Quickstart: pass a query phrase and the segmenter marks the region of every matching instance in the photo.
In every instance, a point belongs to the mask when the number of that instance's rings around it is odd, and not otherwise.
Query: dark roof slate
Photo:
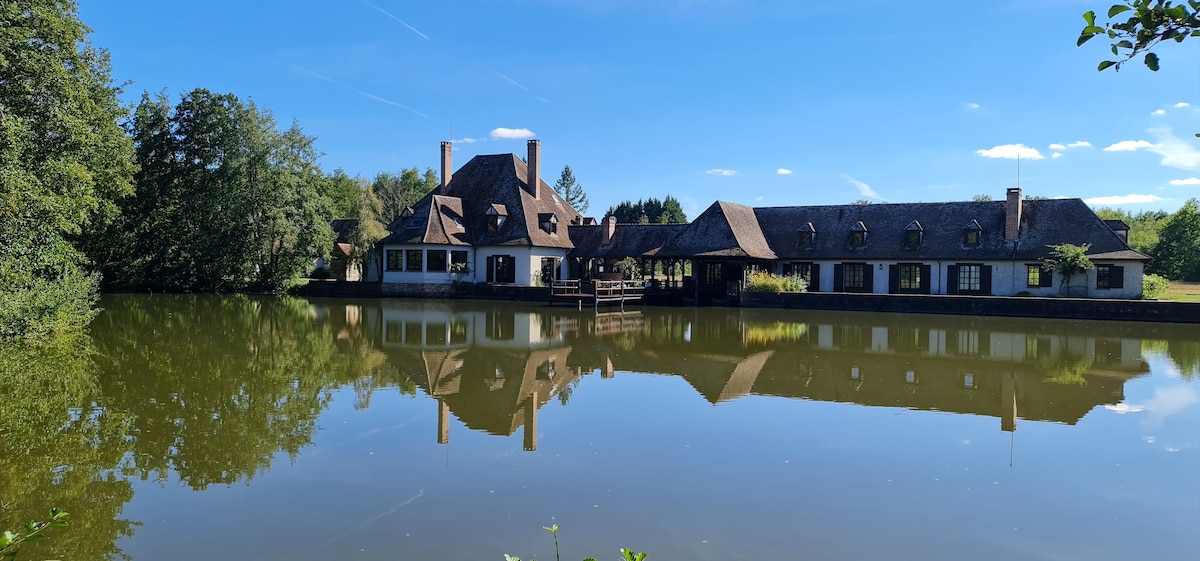
[[[769,245],[756,217],[754,208],[729,202],[719,201],[714,203],[661,249],[659,255],[663,257],[736,257],[762,259],[776,259],[777,255]]]
[[[652,257],[658,255],[663,245],[687,228],[688,224],[617,224],[614,230],[613,238],[609,244],[602,244],[605,225],[569,225],[570,239],[576,248],[567,255],[590,258],[619,259],[627,257]]]

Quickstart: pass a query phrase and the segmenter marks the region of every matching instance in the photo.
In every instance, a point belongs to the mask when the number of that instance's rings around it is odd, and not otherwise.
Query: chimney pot
[[[539,198],[540,172],[540,141],[536,139],[528,140],[527,146],[528,150],[527,161],[527,190],[535,199]]]

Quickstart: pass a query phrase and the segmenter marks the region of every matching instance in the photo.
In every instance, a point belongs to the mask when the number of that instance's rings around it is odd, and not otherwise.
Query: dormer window
[[[851,228],[850,239],[850,247],[855,248],[863,247],[866,245],[868,232],[864,222],[859,221]]]
[[[801,249],[810,249],[814,247],[816,235],[815,229],[812,223],[809,222],[799,229],[798,236],[798,247]]]
[[[556,235],[558,219],[554,213],[539,213],[539,227],[544,231],[552,235]]]
[[[414,215],[414,211],[412,207],[406,207],[402,212],[400,216],[403,218],[408,218]]]
[[[973,219],[968,224],[964,226],[962,231],[963,235],[963,244],[968,247],[978,247],[981,242],[982,229],[978,221]]]
[[[505,221],[507,215],[507,211],[504,205],[494,204],[485,212],[487,223],[488,233],[494,233],[499,231]]]
[[[919,248],[923,239],[923,228],[918,221],[913,220],[904,230],[904,247],[907,249],[915,249]]]

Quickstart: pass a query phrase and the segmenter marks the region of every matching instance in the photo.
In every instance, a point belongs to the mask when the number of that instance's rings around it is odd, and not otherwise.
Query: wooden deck
[[[606,280],[587,281],[573,280],[561,280],[554,282],[551,287],[550,306],[560,303],[575,304],[580,310],[585,303],[595,308],[604,305],[619,305],[623,307],[626,302],[641,302],[645,294],[644,285],[638,281]]]

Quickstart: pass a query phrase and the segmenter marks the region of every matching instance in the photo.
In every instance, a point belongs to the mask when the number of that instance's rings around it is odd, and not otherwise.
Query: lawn
[[[1194,282],[1171,281],[1169,290],[1160,298],[1163,300],[1168,300],[1184,302],[1200,302],[1200,283]]]

